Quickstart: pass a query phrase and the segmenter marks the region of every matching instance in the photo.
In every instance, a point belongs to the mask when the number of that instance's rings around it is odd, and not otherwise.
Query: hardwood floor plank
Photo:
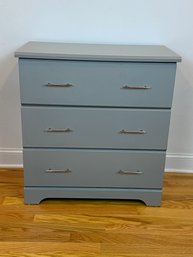
[[[4,199],[2,203],[2,205],[18,205],[16,206],[20,205],[23,205],[23,198],[19,197],[21,198],[17,197],[10,197],[6,196],[8,197],[4,197]]]
[[[70,235],[69,228],[66,232],[63,227],[58,228],[54,228],[54,226],[37,226],[30,224],[24,224],[10,225],[10,224],[7,226],[5,225],[1,227],[0,243],[1,242],[10,242],[8,241],[15,242],[19,242],[23,244],[23,242],[45,242],[49,243],[60,242],[69,242],[70,240]]]
[[[186,247],[192,247],[192,245],[193,241],[191,237],[187,237],[186,235],[176,234],[175,238],[170,235],[161,234],[157,233],[158,234],[148,233],[144,231],[142,233],[138,229],[138,231],[130,233],[121,233],[121,232],[114,234],[116,233],[100,232],[78,232],[76,231],[71,233],[70,241],[73,242],[91,242],[105,244],[105,243],[112,244],[130,244],[135,242],[139,244],[140,246],[139,242],[143,242],[143,244],[154,245],[165,245],[165,244],[170,246],[174,245],[178,246],[179,244],[179,240],[183,239],[181,243],[180,242],[181,246]]]
[[[75,227],[78,229],[89,229],[93,230],[100,229],[104,229],[104,226],[105,220],[101,219],[100,221],[96,219],[96,217],[95,216],[85,215],[80,215],[76,214],[72,215],[65,214],[61,215],[53,214],[49,214],[41,215],[43,214],[39,215],[35,215],[34,220],[34,222],[44,222],[58,223],[58,222],[63,224],[64,226],[68,226],[69,228],[73,227],[74,229]]]
[[[102,244],[101,247],[101,253],[104,254],[112,254],[115,256],[119,254],[126,254],[126,256],[133,256],[137,255],[142,256],[144,255],[149,257],[160,256],[164,256],[168,255],[174,257],[174,256],[187,257],[192,257],[193,255],[193,247],[189,245],[184,247],[182,246],[180,241],[178,245],[174,245],[166,246],[167,241],[166,243],[165,241],[163,245],[158,244],[154,244],[153,242],[149,244],[143,243],[143,241],[142,240],[140,244],[133,241],[131,241],[130,244]],[[132,254],[135,253],[135,255]]]
[[[11,256],[13,256],[9,254],[21,254],[22,257],[22,253],[41,254],[50,254],[50,256],[56,256],[63,253],[68,254],[79,254],[84,253],[86,257],[90,255],[88,254],[93,254],[100,253],[100,245],[96,243],[75,243],[67,242],[69,243],[63,242],[55,242],[51,244],[46,242],[22,242],[22,245],[21,242],[0,242],[0,254],[8,254]]]

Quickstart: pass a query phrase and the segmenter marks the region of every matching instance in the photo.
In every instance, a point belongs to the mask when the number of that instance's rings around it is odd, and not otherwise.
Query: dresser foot
[[[40,202],[45,198],[40,195],[42,194],[37,194],[34,190],[31,194],[30,191],[27,190],[27,192],[24,188],[24,204],[29,204],[36,205],[40,204]]]
[[[161,206],[162,198],[162,194],[159,194],[155,196],[150,197],[152,196],[147,197],[147,198],[142,200],[146,206],[150,206],[154,207],[158,206],[157,207]]]

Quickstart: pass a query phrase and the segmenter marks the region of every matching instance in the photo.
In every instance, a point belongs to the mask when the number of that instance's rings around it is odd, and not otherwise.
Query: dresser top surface
[[[53,59],[57,59],[80,60],[87,60],[110,61],[132,61],[155,62],[181,62],[181,57],[167,47],[160,45],[130,45],[96,44],[88,44],[70,43],[48,42],[38,42],[32,41],[27,43],[20,48],[15,52],[15,57],[24,58],[30,58]]]

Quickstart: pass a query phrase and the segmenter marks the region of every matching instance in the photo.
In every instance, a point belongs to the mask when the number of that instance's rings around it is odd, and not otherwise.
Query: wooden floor
[[[134,257],[193,257],[193,174],[188,174],[166,173],[164,183],[163,202],[162,207],[146,207],[143,203],[135,201],[85,200],[48,200],[42,201],[40,205],[23,205],[23,174],[22,170],[6,170],[0,169],[0,256],[7,257],[51,257],[55,256],[59,257],[63,256],[70,257],[96,257],[100,256],[105,257],[121,257],[125,256]]]

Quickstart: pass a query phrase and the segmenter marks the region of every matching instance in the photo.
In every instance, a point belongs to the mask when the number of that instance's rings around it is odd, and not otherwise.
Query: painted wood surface
[[[54,149],[24,149],[24,165],[26,169],[25,178],[25,186],[51,186],[53,187],[60,186],[59,190],[62,190],[61,187],[73,187],[72,191],[78,188],[85,188],[85,195],[90,197],[90,193],[86,193],[92,187],[102,191],[101,193],[105,198],[104,188],[115,189],[114,196],[116,193],[116,188],[119,189],[121,184],[121,188],[142,188],[161,189],[162,185],[163,171],[165,163],[165,151],[137,151],[103,150],[93,150],[89,149],[85,150],[63,149],[58,150]],[[110,193],[109,192],[109,197],[113,198]],[[78,193],[74,194],[78,197]],[[97,194],[95,196],[97,199]]]
[[[29,42],[16,51],[15,56],[22,58],[37,58],[56,59],[93,60],[118,61],[135,61],[170,62],[176,62],[181,61],[181,57],[167,47],[160,45],[123,45],[101,44],[79,44],[63,43],[41,42]]]
[[[85,106],[126,107],[132,107],[167,108],[171,108],[176,69],[176,63],[133,63],[111,62],[77,61],[39,60],[40,59],[19,59],[21,93],[21,100],[22,104],[41,104],[72,106],[72,105]]]
[[[22,107],[23,129],[23,143],[24,147],[61,147],[80,148],[133,149],[140,149],[165,150],[167,146],[167,142],[170,116],[170,110],[142,110],[136,109],[94,108],[82,108],[76,107],[72,108],[54,107]]]
[[[163,164],[153,165],[149,175],[144,177],[143,181],[130,180],[127,192],[123,191],[127,185],[124,180],[117,182],[113,174],[113,168],[117,166],[103,159],[107,154],[102,155],[102,150],[136,150],[135,155],[140,150],[149,150],[153,151],[166,150],[171,106],[175,75],[176,63],[182,59],[169,49],[163,46],[131,46],[109,45],[67,44],[29,42],[14,54],[19,57],[21,90],[22,118],[23,142],[24,150],[30,148],[37,152],[41,148],[49,150],[59,148],[64,150],[71,149],[79,149],[78,155],[74,151],[75,170],[78,170],[79,159],[81,168],[73,179],[60,184],[58,174],[53,174],[57,185],[51,184],[47,176],[42,176],[46,178],[39,188],[39,181],[33,183],[29,182],[34,177],[34,161],[38,163],[38,173],[37,178],[41,179],[41,159],[31,159],[31,163],[25,171],[29,179],[27,184],[25,182],[25,203],[39,203],[42,198],[49,197],[79,197],[87,198],[92,197],[105,198],[142,199],[147,205],[156,206],[161,205],[161,193],[162,175],[164,170],[162,157],[158,158],[158,164],[161,159]],[[83,171],[86,160],[82,153],[86,150],[100,149],[100,153],[88,160],[89,166]],[[102,164],[99,170],[105,170],[105,174],[99,179],[96,175],[98,163]],[[131,165],[138,161],[146,166],[140,153],[137,161],[131,160]],[[111,152],[110,159],[116,158],[118,163],[123,156],[118,158],[113,156],[115,152]],[[30,162],[30,157],[24,160],[24,169]],[[71,175],[71,169],[67,167],[64,175]],[[95,173],[90,176],[90,168],[93,164]],[[109,193],[109,186],[116,187],[117,191],[113,190]],[[82,180],[86,181],[88,175],[89,177],[87,187]],[[151,180],[152,173],[158,180]],[[58,156],[54,155],[53,162],[57,160]],[[60,164],[63,157],[59,157]],[[126,165],[125,158],[122,165]],[[110,173],[110,180],[106,179]],[[80,189],[75,190],[74,185]],[[121,168],[122,173],[126,171]],[[48,171],[52,170],[52,166]]]

